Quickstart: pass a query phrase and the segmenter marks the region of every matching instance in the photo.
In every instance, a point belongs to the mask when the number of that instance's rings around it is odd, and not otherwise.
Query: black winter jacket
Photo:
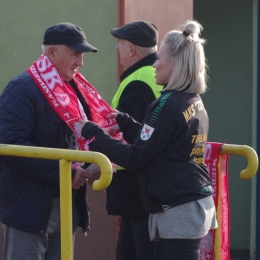
[[[52,198],[59,195],[59,162],[55,160],[49,160],[29,158],[5,156],[0,156],[0,221],[4,224],[20,230],[36,233],[45,233],[52,204]],[[51,107],[34,82],[30,75],[26,71],[14,78],[6,87],[0,97],[0,144],[7,144],[44,147],[57,148],[67,148],[71,142],[72,132],[68,126],[61,120]],[[88,228],[88,208],[86,204],[86,185],[77,191],[76,202],[80,211],[80,221],[79,225],[83,228],[84,233]]]
[[[153,213],[161,211],[177,205],[196,200],[212,195],[212,190],[206,192],[202,188],[211,184],[211,180],[208,174],[206,166],[203,159],[204,148],[207,140],[208,130],[208,116],[199,95],[185,93],[185,92],[172,90],[166,92],[149,106],[144,120],[142,126],[126,114],[118,114],[117,120],[127,142],[134,145],[125,145],[103,133],[102,129],[91,122],[85,124],[82,130],[82,135],[88,139],[95,136],[95,140],[90,145],[90,150],[100,152],[106,155],[111,161],[128,169],[134,170],[138,170],[139,174],[140,188],[142,194],[142,198],[146,209],[149,213]]]

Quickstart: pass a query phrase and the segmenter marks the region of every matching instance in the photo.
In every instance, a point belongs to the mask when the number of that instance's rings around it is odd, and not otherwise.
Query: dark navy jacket
[[[52,198],[59,195],[59,162],[56,160],[49,160],[29,158],[5,156],[0,156],[0,221],[4,224],[20,230],[36,233],[45,233],[52,204]],[[57,148],[68,148],[72,134],[70,129],[58,116],[51,107],[34,82],[28,72],[24,72],[12,80],[4,90],[0,97],[0,144],[7,144],[44,147]],[[82,226],[84,233],[88,228],[88,209],[86,203],[86,186],[84,186],[77,192],[76,199],[81,214],[79,226]]]

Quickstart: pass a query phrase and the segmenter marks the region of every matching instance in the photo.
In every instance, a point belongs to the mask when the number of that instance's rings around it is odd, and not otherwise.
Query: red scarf
[[[31,76],[40,90],[51,106],[61,119],[71,128],[75,135],[79,150],[89,150],[88,144],[94,140],[86,140],[81,134],[81,129],[78,123],[79,120],[87,118],[74,90],[62,80],[58,72],[48,57],[44,53],[28,68],[28,72]],[[74,80],[80,92],[86,101],[90,109],[92,121],[99,125],[107,133],[112,136],[116,134],[120,131],[115,119],[106,119],[106,116],[113,111],[108,104],[103,100],[93,86],[77,71]]]

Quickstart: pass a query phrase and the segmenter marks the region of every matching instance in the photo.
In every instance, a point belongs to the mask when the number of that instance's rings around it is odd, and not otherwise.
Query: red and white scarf
[[[38,87],[51,106],[61,119],[71,128],[75,135],[79,150],[89,150],[88,144],[94,140],[86,140],[81,134],[81,129],[78,120],[87,118],[80,102],[79,101],[75,92],[71,87],[62,80],[57,70],[48,57],[44,53],[28,68],[28,72],[32,77]],[[89,107],[92,121],[99,125],[105,132],[112,136],[116,135],[120,131],[117,123],[115,119],[106,119],[106,116],[113,111],[108,104],[104,101],[93,86],[77,71],[74,80],[79,90]]]
[[[219,227],[214,230],[210,230],[208,234],[204,237],[201,242],[200,255],[200,259],[202,260],[206,259],[211,260],[230,260],[230,211],[229,202],[228,179],[228,165],[229,155],[220,153],[220,149],[223,143],[207,142],[206,149],[204,155],[204,159],[208,169],[210,177],[212,178],[212,187],[215,191],[213,197],[217,214],[217,218]]]

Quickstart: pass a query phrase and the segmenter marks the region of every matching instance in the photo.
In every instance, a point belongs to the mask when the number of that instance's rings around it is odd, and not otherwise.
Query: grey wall
[[[99,49],[99,53],[86,53],[84,56],[84,66],[80,71],[96,88],[104,99],[110,103],[113,95],[117,87],[117,58],[115,46],[116,40],[110,35],[110,30],[117,26],[117,0],[77,0],[79,1],[72,0],[68,1],[64,0],[47,0],[43,1],[27,0],[25,1],[1,1],[0,4],[0,68],[0,93],[12,77],[27,69],[38,57],[42,53],[41,48],[44,31],[50,26],[59,22],[71,22],[83,28],[90,43]],[[88,259],[98,259],[115,260],[116,228],[116,221],[115,217],[108,217],[105,208],[105,192],[101,192],[97,193],[90,190],[88,193],[90,203],[91,215],[91,230],[85,238],[80,229],[78,230],[76,238],[75,255],[75,260]],[[0,260],[1,258],[2,229],[0,226]]]
[[[242,0],[238,1],[234,0],[225,1],[221,0],[194,0],[194,19],[198,20],[204,27],[203,36],[207,41],[205,48],[209,66],[209,73],[210,79],[208,92],[202,96],[210,118],[210,124],[209,141],[252,146],[252,90],[253,86],[252,77],[252,36],[253,31],[252,26],[253,9],[252,1]],[[229,183],[230,197],[231,219],[231,249],[243,249],[248,250],[250,246],[250,229],[251,181],[242,181],[239,177],[240,171],[246,167],[246,158],[231,156],[229,166]]]

